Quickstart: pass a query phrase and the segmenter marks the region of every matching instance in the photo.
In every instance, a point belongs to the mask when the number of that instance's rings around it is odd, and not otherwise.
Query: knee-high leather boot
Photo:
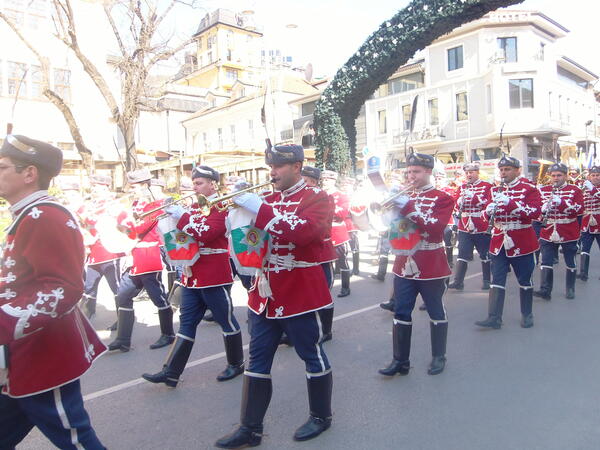
[[[467,269],[467,262],[461,259],[457,259],[454,281],[448,285],[448,289],[464,290],[464,280]]]
[[[156,349],[164,347],[172,344],[175,339],[175,335],[173,327],[173,311],[170,305],[163,309],[159,309],[158,312],[160,325],[161,335],[157,341],[150,345],[150,349]]]
[[[180,380],[180,377],[184,370],[192,350],[194,344],[192,340],[187,339],[177,336],[170,350],[163,368],[160,372],[153,374],[143,373],[142,378],[153,383],[163,383],[170,387],[175,388]]]
[[[117,335],[116,339],[108,345],[108,350],[112,351],[119,350],[123,352],[129,351],[131,347],[131,337],[135,318],[133,309],[127,309],[119,308],[118,312]]]
[[[305,441],[316,437],[330,427],[332,418],[331,406],[332,388],[333,383],[332,378],[332,373],[330,372],[324,375],[316,377],[307,377],[307,384],[309,401],[310,413],[308,421],[296,430],[294,436],[294,440],[299,441]]]
[[[393,327],[393,360],[388,366],[379,370],[379,373],[386,376],[393,376],[397,373],[401,375],[408,375],[410,368],[410,360],[409,362],[412,330],[412,323],[402,323],[395,320]]]
[[[484,320],[475,322],[476,325],[482,327],[487,328],[500,329],[502,325],[502,318],[505,296],[505,289],[494,286],[489,289],[488,312],[488,317]]]
[[[447,340],[448,322],[434,323],[433,320],[430,324],[431,347],[432,353],[432,360],[428,369],[428,375],[435,375],[440,373],[444,370],[446,361],[446,346]]]
[[[242,342],[242,336],[241,331],[232,335],[224,335],[224,341],[226,357],[228,364],[224,371],[217,376],[217,381],[226,381],[234,378],[243,373],[244,369],[244,356]]]

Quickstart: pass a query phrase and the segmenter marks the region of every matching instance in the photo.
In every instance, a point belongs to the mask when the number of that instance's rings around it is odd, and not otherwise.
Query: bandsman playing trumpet
[[[127,352],[131,346],[131,339],[135,318],[133,306],[133,300],[144,288],[148,294],[151,300],[158,309],[161,335],[157,341],[150,345],[151,349],[161,348],[171,344],[174,340],[173,319],[173,312],[161,279],[163,268],[157,224],[157,220],[162,211],[158,211],[139,220],[128,220],[119,224],[127,233],[129,237],[138,241],[131,253],[132,264],[124,274],[117,293],[118,311],[117,336],[108,346],[109,350]],[[154,201],[150,190],[152,174],[146,168],[127,173],[127,178],[136,198],[133,204],[133,214],[137,217],[164,204],[164,199]]]
[[[583,281],[587,281],[588,277],[590,258],[590,254],[593,243],[596,241],[600,249],[600,166],[593,166],[589,171],[589,179],[583,183],[584,205],[585,212],[582,220],[581,239],[582,248],[581,252],[580,271],[578,278]]]
[[[487,290],[490,286],[490,265],[489,254],[490,236],[488,232],[488,222],[484,212],[491,199],[491,184],[479,178],[479,163],[468,163],[463,166],[466,178],[466,183],[462,184],[458,191],[458,198],[456,207],[458,211],[458,257],[453,282],[449,284],[450,289],[464,290],[464,280],[468,265],[468,261],[472,259],[474,247],[476,248],[481,261],[483,280],[482,289]]]
[[[521,162],[512,156],[503,156],[498,163],[501,179],[501,185],[492,188],[492,202],[486,207],[486,214],[489,221],[492,234],[490,245],[491,268],[492,276],[489,293],[488,317],[484,320],[474,323],[480,327],[497,329],[501,328],[505,296],[505,286],[509,265],[513,269],[520,287],[521,327],[526,328],[533,327],[532,300],[533,289],[532,276],[535,265],[534,254],[539,247],[531,221],[539,217],[541,205],[540,193],[533,184],[521,176]]]
[[[189,211],[177,204],[167,206],[164,211],[178,220],[177,228],[192,237],[200,246],[200,257],[182,277],[182,287],[180,313],[180,328],[162,370],[154,374],[142,374],[143,378],[154,383],[163,383],[171,387],[176,387],[190,355],[195,341],[197,328],[208,308],[212,311],[214,319],[222,328],[228,367],[216,377],[219,382],[229,380],[243,373],[244,365],[241,330],[233,312],[233,306],[229,288],[233,282],[233,276],[230,265],[225,223],[227,212],[220,203],[213,203],[208,211],[202,209],[196,202]],[[220,178],[218,172],[210,167],[202,165],[193,170],[192,177],[195,193],[204,197],[210,202],[217,199],[217,188]]]
[[[434,159],[431,155],[411,153],[406,160],[408,184],[413,188],[409,195],[397,195],[394,200],[399,213],[418,227],[422,239],[416,252],[412,256],[396,255],[393,271],[394,275],[393,361],[386,367],[378,371],[381,375],[392,376],[396,374],[407,375],[410,369],[410,353],[412,330],[412,314],[418,294],[420,293],[430,317],[430,326],[432,358],[428,371],[429,375],[436,375],[444,370],[446,359],[446,347],[448,323],[443,301],[447,280],[451,273],[444,247],[443,235],[452,213],[454,202],[452,197],[433,187],[431,181]]]
[[[567,184],[567,166],[560,163],[555,163],[547,170],[553,184],[540,187],[542,199],[542,227],[540,233],[541,261],[541,282],[540,289],[534,292],[534,296],[550,300],[553,287],[553,272],[554,258],[558,253],[558,248],[561,246],[566,266],[566,298],[571,299],[575,298],[576,262],[577,244],[580,237],[580,228],[578,220],[578,216],[582,214],[584,209],[583,192],[574,184]]]

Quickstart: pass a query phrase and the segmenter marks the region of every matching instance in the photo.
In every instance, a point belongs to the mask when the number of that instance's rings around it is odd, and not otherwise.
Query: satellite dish
[[[312,63],[308,63],[305,68],[305,77],[306,81],[311,82],[313,75],[313,67]]]

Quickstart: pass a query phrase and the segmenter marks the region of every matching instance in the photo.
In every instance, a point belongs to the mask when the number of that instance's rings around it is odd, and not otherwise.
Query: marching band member
[[[434,169],[435,179],[435,187],[450,196],[455,201],[457,197],[457,187],[448,181],[447,177],[445,172]],[[453,249],[454,251],[453,238],[454,218],[452,214],[444,230],[444,245],[449,267],[453,269]],[[421,309],[425,310],[424,304]]]
[[[412,315],[417,295],[421,294],[430,318],[432,360],[427,373],[434,376],[444,370],[446,359],[446,346],[448,323],[442,297],[445,293],[447,280],[451,273],[445,253],[443,239],[444,230],[447,225],[454,206],[453,198],[432,186],[431,181],[434,159],[431,155],[411,153],[406,160],[408,180],[413,189],[410,195],[402,195],[395,200],[401,215],[415,224],[421,232],[422,240],[418,249],[412,256],[397,255],[394,264],[394,287],[393,360],[387,367],[379,370],[380,374],[390,376],[408,374],[410,367],[409,359],[412,330]]]
[[[95,433],[83,403],[79,379],[106,349],[85,317],[77,306],[83,292],[84,248],[81,235],[74,216],[49,195],[47,190],[52,178],[58,175],[62,166],[62,151],[48,144],[18,135],[8,135],[0,150],[0,196],[8,201],[13,220],[8,229],[2,257],[0,279],[0,383],[2,390],[0,397],[0,449],[14,449],[35,425],[59,449],[83,448],[97,450],[104,448]]]
[[[131,238],[136,238],[138,242],[131,252],[132,260],[132,266],[123,274],[117,295],[118,311],[117,338],[107,346],[111,352],[117,350],[124,352],[130,351],[131,339],[135,318],[133,306],[133,300],[144,288],[148,294],[151,300],[158,309],[161,335],[157,341],[149,346],[152,350],[170,345],[175,339],[173,327],[173,311],[166,294],[161,278],[163,268],[157,224],[157,218],[163,211],[158,211],[134,223],[130,222],[126,227]],[[133,190],[136,199],[133,204],[134,213],[138,215],[164,205],[163,200],[152,201],[152,194],[150,190],[152,174],[146,168],[127,173],[127,179]]]
[[[116,300],[120,279],[120,259],[125,256],[124,253],[112,253],[106,249],[100,239],[96,226],[99,216],[108,215],[114,215],[114,205],[107,204],[113,199],[110,190],[112,182],[111,176],[95,174],[90,177],[91,191],[91,206],[81,214],[84,224],[95,240],[88,246],[89,250],[86,263],[85,286],[81,306],[84,313],[89,319],[95,314],[96,308],[98,287],[101,280],[104,276]],[[116,323],[108,328],[115,331]],[[118,304],[115,309],[118,310]]]
[[[341,298],[350,295],[350,279],[351,273],[347,258],[348,244],[350,237],[345,220],[349,214],[349,200],[347,196],[336,188],[336,183],[339,175],[335,172],[330,170],[323,170],[321,173],[323,189],[333,200],[333,205],[334,209],[333,216],[333,223],[331,231],[331,237],[337,256],[337,268],[339,268],[341,280],[341,289],[337,297]]]
[[[244,378],[241,411],[241,424],[233,433],[218,440],[215,445],[220,448],[236,448],[259,445],[262,439],[263,422],[272,394],[271,368],[282,331],[286,332],[294,344],[297,354],[304,360],[306,368],[310,414],[309,420],[296,431],[294,439],[300,441],[314,438],[331,426],[332,371],[322,344],[323,331],[318,311],[333,303],[321,264],[323,241],[330,225],[330,202],[326,193],[317,188],[307,186],[301,175],[304,152],[302,147],[297,145],[280,145],[266,149],[266,164],[270,166],[275,192],[262,199],[256,194],[246,193],[234,198],[235,203],[256,215],[255,226],[268,232],[271,238],[270,252],[264,260],[264,265],[249,295],[248,314],[249,330],[251,338],[249,363]]]
[[[180,329],[162,370],[155,374],[142,374],[143,379],[155,383],[164,383],[172,388],[176,386],[188,360],[195,341],[197,329],[208,307],[212,311],[215,321],[222,327],[226,356],[228,365],[217,377],[218,381],[230,380],[243,373],[244,365],[241,330],[233,312],[233,306],[229,288],[233,282],[233,276],[230,265],[225,223],[227,211],[220,211],[214,204],[208,212],[200,210],[197,204],[193,204],[191,212],[176,204],[168,207],[164,210],[178,221],[177,228],[192,237],[200,244],[200,257],[192,266],[189,273],[183,275],[180,314]],[[218,172],[210,167],[202,165],[195,168],[192,174],[195,192],[211,201],[217,197],[217,188],[220,178]]]
[[[491,184],[479,178],[479,163],[466,163],[463,167],[467,181],[459,188],[457,206],[459,212],[458,225],[458,254],[454,280],[448,287],[451,289],[464,290],[464,280],[467,269],[468,261],[472,259],[474,247],[476,248],[481,261],[483,280],[482,290],[487,290],[490,286],[490,266],[489,253],[490,236],[487,231],[488,227],[488,222],[484,212],[491,199]]]
[[[582,222],[581,244],[582,244],[579,278],[583,281],[588,281],[588,275],[591,249],[595,239],[600,249],[600,166],[593,166],[589,171],[589,179],[583,183],[584,203],[584,207],[585,211]]]
[[[571,299],[575,298],[576,262],[577,244],[580,237],[580,228],[578,220],[578,216],[583,213],[584,208],[582,191],[575,184],[567,184],[567,166],[560,163],[555,163],[547,170],[553,184],[544,186],[540,189],[542,200],[542,227],[540,233],[541,261],[541,282],[540,289],[534,292],[534,296],[550,301],[553,284],[553,272],[554,258],[558,251],[561,246],[566,266],[566,298]]]
[[[359,239],[358,234],[358,229],[354,223],[352,216],[353,216],[353,211],[359,214],[366,209],[366,205],[357,203],[358,197],[355,192],[354,188],[356,181],[354,178],[346,177],[342,182],[341,186],[344,194],[349,198],[348,216],[344,220],[350,238],[349,245],[352,255],[352,275],[359,275],[360,255]]]
[[[329,289],[332,289],[334,278],[333,274],[332,263],[337,260],[337,255],[331,239],[331,230],[333,218],[333,203],[332,205],[327,236],[324,240],[324,244],[321,259],[321,266],[323,269]],[[334,302],[329,306],[319,310],[320,319],[322,324],[323,332],[322,343],[332,339],[332,325],[334,313]],[[307,186],[318,188],[321,175],[321,170],[310,166],[303,166],[301,174]],[[330,197],[331,204],[334,200]]]
[[[568,176],[567,183],[570,184],[574,185],[580,188],[581,188],[585,180],[580,174],[580,169],[576,167],[572,167],[568,169]]]
[[[511,265],[520,286],[521,326],[525,328],[533,327],[532,300],[533,289],[531,277],[535,266],[534,253],[539,247],[532,225],[532,220],[537,219],[540,213],[541,201],[539,192],[534,185],[520,176],[520,161],[514,157],[503,156],[498,163],[502,184],[492,188],[492,202],[486,207],[486,214],[494,226],[490,244],[491,267],[492,277],[489,294],[488,316],[486,320],[475,322],[478,326],[497,329],[501,328],[505,294],[506,276]]]

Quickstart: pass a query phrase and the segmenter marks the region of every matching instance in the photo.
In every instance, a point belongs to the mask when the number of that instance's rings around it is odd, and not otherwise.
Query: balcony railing
[[[393,145],[398,145],[403,144],[408,136],[408,142],[423,141],[440,141],[444,136],[440,127],[438,126],[434,126],[423,128],[419,130],[415,130],[411,133],[407,130],[393,130],[392,134],[393,140]]]

